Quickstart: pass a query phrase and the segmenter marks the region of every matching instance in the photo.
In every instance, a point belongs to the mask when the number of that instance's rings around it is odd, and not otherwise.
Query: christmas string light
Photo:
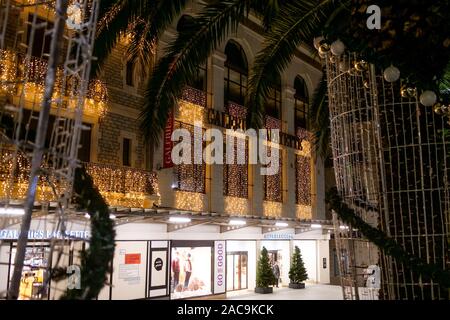
[[[225,213],[227,213],[231,215],[243,216],[248,214],[250,210],[249,209],[249,203],[248,199],[235,197],[225,196],[224,199],[224,209]]]
[[[226,147],[224,147],[224,160],[223,173],[224,195],[233,197],[242,198],[248,198],[248,144],[249,143],[245,142],[245,164],[238,164],[238,144],[242,143],[242,139],[237,137],[233,137],[234,141],[234,164],[226,164]],[[226,142],[227,137],[224,137]]]
[[[206,92],[187,86],[183,89],[182,93],[181,100],[188,102],[201,107],[206,107]]]
[[[236,117],[241,119],[245,119],[247,115],[247,108],[238,104],[231,102],[229,102],[228,105],[227,110],[228,108],[228,114],[231,116]]]
[[[296,203],[303,205],[311,205],[311,158],[307,157],[296,155],[296,163],[295,167],[296,171]]]
[[[312,207],[307,205],[296,205],[296,216],[298,219],[305,220],[311,220],[312,218]]]
[[[205,210],[206,195],[202,193],[195,192],[191,192],[175,191],[175,208],[182,210],[196,211],[200,212]]]
[[[270,130],[271,129],[276,129],[281,130],[281,120],[275,118],[270,116],[266,115],[265,123],[266,129]]]
[[[264,175],[263,180],[264,200],[278,202],[283,202],[282,187],[282,153],[280,149],[279,158],[279,169],[277,173],[273,175]],[[270,158],[271,149],[275,147],[272,146],[267,148],[267,154]]]
[[[192,126],[195,122],[199,122],[203,123],[205,118],[205,109],[201,106],[197,104],[190,102],[182,100],[179,100],[178,105],[178,109],[176,114],[176,118],[185,123],[192,124]]]
[[[280,202],[268,201],[264,201],[263,204],[263,208],[264,216],[269,217],[274,217],[278,218],[281,217],[282,213],[282,203]]]
[[[92,176],[94,183],[97,187],[102,195],[110,206],[119,206],[137,208],[143,208],[149,195],[158,195],[159,191],[157,181],[157,175],[153,172],[133,168],[91,163],[86,163],[86,171]]]
[[[0,92],[7,94],[13,94],[20,91],[20,83],[26,78],[27,80],[24,86],[25,99],[34,103],[41,101],[43,97],[45,84],[45,80],[47,69],[47,61],[36,57],[26,58],[15,52],[6,50],[0,50]],[[84,108],[86,114],[98,115],[100,117],[104,116],[107,110],[108,94],[106,86],[100,79],[94,79],[89,82]],[[76,86],[78,85],[74,79],[69,79],[66,83],[66,87],[62,88],[62,80],[64,76],[63,67],[58,67],[53,98],[55,102],[62,92],[63,94],[63,101],[70,111],[76,108],[77,101],[70,98],[70,92],[74,91]]]

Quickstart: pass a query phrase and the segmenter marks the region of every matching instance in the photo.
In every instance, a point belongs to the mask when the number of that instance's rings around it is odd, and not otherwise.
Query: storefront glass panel
[[[178,299],[199,296],[212,295],[212,290],[211,286],[212,268],[211,262],[212,256],[211,247],[172,247],[171,278],[171,299]]]

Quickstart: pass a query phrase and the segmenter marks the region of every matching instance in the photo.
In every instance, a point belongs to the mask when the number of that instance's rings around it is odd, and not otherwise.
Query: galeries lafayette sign
[[[28,239],[32,240],[55,239],[77,239],[86,240],[90,238],[90,234],[89,231],[69,230],[65,231],[64,233],[60,231],[44,230],[28,230]],[[21,231],[12,229],[4,229],[0,231],[0,240],[17,240]]]

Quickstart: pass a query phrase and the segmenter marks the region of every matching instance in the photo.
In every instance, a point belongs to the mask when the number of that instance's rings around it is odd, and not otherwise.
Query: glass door
[[[231,291],[238,290],[247,289],[248,287],[247,271],[248,267],[248,256],[247,252],[231,252],[227,254],[227,291]]]

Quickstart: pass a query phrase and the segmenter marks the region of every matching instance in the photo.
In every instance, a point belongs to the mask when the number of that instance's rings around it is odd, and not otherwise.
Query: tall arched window
[[[227,59],[225,63],[224,90],[225,105],[232,102],[242,105],[244,105],[247,88],[248,68],[247,60],[244,52],[241,46],[236,42],[230,39],[225,48],[225,52]]]
[[[202,91],[207,91],[207,72],[206,65],[202,65],[198,67],[198,74],[196,78],[192,79],[190,83],[188,83],[189,86]],[[182,15],[177,24],[177,32],[181,32],[191,30],[195,23],[195,18],[189,15]]]
[[[266,113],[267,115],[277,119],[281,119],[282,114],[281,113],[281,79],[279,75],[273,79],[273,82],[268,94],[266,101]]]
[[[309,100],[309,96],[308,91],[305,80],[301,76],[297,76],[294,82],[294,86],[295,92],[294,96],[295,100],[295,128],[301,128],[308,129],[308,122]]]

